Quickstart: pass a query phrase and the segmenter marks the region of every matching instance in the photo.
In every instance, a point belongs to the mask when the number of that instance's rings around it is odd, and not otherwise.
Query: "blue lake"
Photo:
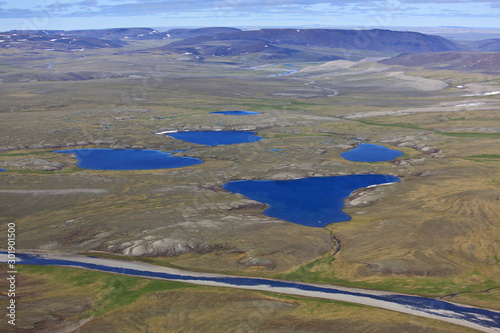
[[[193,143],[211,146],[223,145],[227,145],[259,141],[263,137],[256,136],[257,132],[243,131],[190,131],[188,132],[177,132],[168,134],[170,137]]]
[[[232,115],[251,115],[260,114],[259,112],[243,111],[217,111],[215,112],[210,112],[211,114],[215,114]]]
[[[185,167],[203,163],[200,159],[188,157],[178,157],[170,156],[170,153],[154,150],[122,149],[73,149],[69,150],[65,150],[53,151],[56,153],[74,153],[78,161],[78,167],[86,169],[97,170],[136,170],[161,169]]]
[[[340,154],[340,156],[347,160],[351,161],[360,162],[376,162],[389,161],[403,155],[403,153],[397,150],[390,149],[386,147],[378,145],[372,144],[362,143],[356,148]]]
[[[268,216],[311,227],[323,227],[332,223],[348,221],[352,218],[341,210],[344,206],[343,199],[347,197],[355,190],[373,185],[397,182],[399,178],[394,176],[377,174],[336,176],[328,177],[314,177],[291,180],[249,180],[235,181],[224,184],[223,188],[233,193],[239,193],[253,200],[261,202],[271,206],[263,213]]]
[[[0,169],[0,172],[9,170],[7,169]]]

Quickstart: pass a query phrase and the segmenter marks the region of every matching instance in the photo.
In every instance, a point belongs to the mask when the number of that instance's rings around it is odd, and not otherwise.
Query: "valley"
[[[16,223],[18,249],[44,253],[61,252],[141,261],[197,272],[228,274],[327,284],[420,295],[499,311],[499,199],[500,81],[497,52],[467,49],[464,45],[423,34],[411,34],[412,49],[393,48],[399,35],[385,31],[356,33],[360,36],[383,38],[374,47],[340,42],[354,32],[284,29],[255,32],[229,28],[179,29],[163,32],[143,28],[78,32],[26,32],[0,44],[0,165],[0,177],[0,226]],[[287,332],[328,332],[331,327],[384,332],[389,322],[396,331],[468,332],[472,329],[363,306],[364,318],[359,317],[359,305],[280,295],[274,293],[185,286],[181,284],[136,278],[65,268],[20,265],[20,292],[25,302],[18,328],[28,331],[74,328],[83,332],[102,325],[117,330],[146,317],[152,331],[165,324],[158,314],[171,302],[179,304],[178,311],[168,312],[194,332],[225,331],[222,309],[240,309],[232,324],[243,331],[278,332],[285,322],[292,323]],[[314,228],[263,215],[266,204],[223,189],[225,183],[240,180],[283,180],[382,173],[401,179],[397,183],[358,190],[345,200],[344,212],[351,220]],[[125,170],[92,170],[79,167],[74,156],[53,151],[84,148],[154,150],[170,153],[172,157],[198,159],[204,163],[171,169]],[[207,145],[175,139],[167,134],[188,131],[243,131],[256,133],[263,140],[227,145]],[[402,152],[401,156],[382,162],[350,162],[340,155],[364,143],[375,144]],[[192,307],[198,298],[217,303],[218,310],[207,306]],[[211,113],[230,110],[250,111],[257,114],[237,115]],[[60,305],[61,287],[67,288],[66,309]],[[74,46],[56,40],[74,38]],[[248,329],[250,319],[240,316],[258,314]],[[0,33],[5,41],[17,32]],[[0,239],[0,248],[6,249],[6,239]]]

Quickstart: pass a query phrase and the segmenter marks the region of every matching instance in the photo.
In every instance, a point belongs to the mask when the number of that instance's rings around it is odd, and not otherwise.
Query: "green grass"
[[[49,151],[45,150],[43,151],[39,151],[23,153],[6,153],[0,154],[0,157],[4,157],[21,156],[39,155],[41,155],[51,152]]]
[[[154,280],[111,273],[100,272],[88,270],[64,267],[34,266],[26,266],[24,265],[19,267],[20,274],[43,276],[47,277],[61,288],[67,288],[91,295],[96,299],[93,307],[86,315],[87,317],[103,315],[119,307],[125,306],[134,302],[144,295],[156,292],[190,288],[196,288],[197,286],[180,282],[176,282],[163,280]]]
[[[109,312],[117,308],[131,304],[137,300],[143,295],[156,292],[194,287],[193,285],[183,284],[176,282],[161,280],[152,280],[139,287],[142,279],[126,276],[116,275],[110,279],[106,279],[105,284],[100,290],[100,294],[101,300],[95,304],[94,308],[86,315],[91,316],[98,316]]]
[[[31,170],[8,170],[12,173],[21,174],[67,174],[80,172],[85,170],[77,167],[68,167],[70,168],[65,168],[60,170],[52,171]]]
[[[473,155],[465,157],[465,159],[476,162],[499,161],[497,160],[500,160],[500,155],[492,154],[483,154],[479,155]]]
[[[412,129],[433,132],[440,135],[450,136],[454,137],[475,138],[500,138],[500,133],[494,133],[472,132],[446,132],[438,131],[431,129],[429,129],[407,123],[393,123],[389,124],[379,123],[371,121],[361,120],[354,120],[363,124],[368,125],[381,126],[403,128]]]
[[[443,135],[456,137],[473,138],[500,138],[500,133],[492,133],[472,132],[440,132],[436,131],[436,133]]]
[[[379,123],[371,121],[361,120],[354,120],[356,121],[363,124],[369,125],[382,126],[393,127],[404,128],[420,130],[429,130],[418,126],[407,123],[393,123],[389,124]]]
[[[487,159],[500,159],[500,155],[494,154],[483,154],[479,155],[472,155],[468,157],[470,158]]]
[[[446,278],[420,277],[414,277],[410,278],[402,276],[397,276],[385,278],[381,281],[376,279],[372,281],[352,281],[338,278],[324,273],[325,270],[317,270],[313,269],[319,264],[325,264],[325,259],[321,259],[315,262],[309,263],[290,273],[276,275],[277,279],[295,280],[312,283],[325,283],[349,287],[354,287],[366,289],[387,291],[401,293],[406,293],[431,297],[437,297],[459,293],[471,293],[480,292],[490,288],[500,287],[496,281],[488,280],[478,284],[465,285]]]

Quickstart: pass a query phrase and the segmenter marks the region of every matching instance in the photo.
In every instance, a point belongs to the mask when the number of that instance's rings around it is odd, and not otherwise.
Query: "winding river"
[[[63,266],[81,268],[141,277],[180,281],[193,284],[244,289],[265,291],[309,297],[351,302],[444,321],[476,329],[485,332],[500,332],[500,312],[462,305],[430,298],[393,293],[389,292],[340,287],[327,285],[259,278],[231,276],[225,275],[184,271],[135,261],[127,261],[63,254],[38,254],[16,253],[18,264]],[[6,252],[0,252],[0,262],[7,262],[7,256]]]

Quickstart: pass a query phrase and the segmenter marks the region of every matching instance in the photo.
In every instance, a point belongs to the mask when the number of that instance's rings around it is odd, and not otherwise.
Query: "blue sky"
[[[330,0],[75,0],[0,0],[0,31],[15,29],[29,30],[38,29],[92,29],[122,27],[191,27],[214,26],[257,27],[289,26],[294,27],[333,26],[345,26],[361,28],[422,27],[452,26],[500,28],[500,0],[340,0],[336,1]]]

